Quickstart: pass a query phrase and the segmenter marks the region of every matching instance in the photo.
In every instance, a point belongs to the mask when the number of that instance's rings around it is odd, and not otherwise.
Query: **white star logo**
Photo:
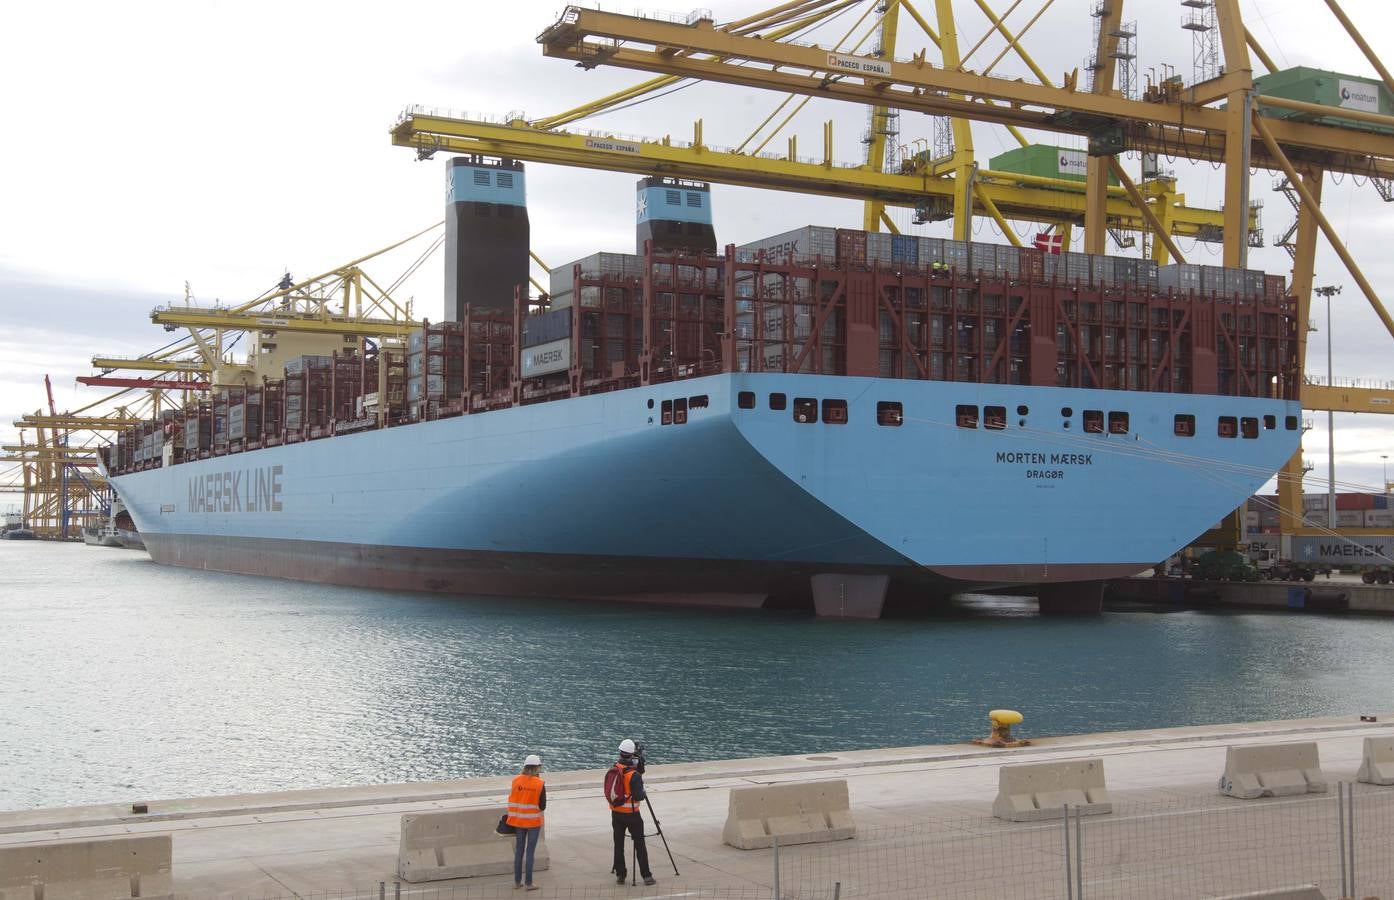
[[[452,171],[447,173],[447,183],[446,187],[447,201],[454,198],[453,197],[454,172]]]
[[[636,209],[638,218],[642,219],[646,216],[647,206],[647,195],[641,192],[637,197],[637,202]]]

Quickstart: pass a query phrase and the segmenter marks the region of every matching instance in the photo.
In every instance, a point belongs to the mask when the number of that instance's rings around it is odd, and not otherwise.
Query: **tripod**
[[[656,834],[660,837],[673,869],[675,878],[680,875],[661,825],[653,809],[651,802],[646,795],[644,801],[647,806],[656,829]],[[631,842],[631,857],[629,869],[631,876],[631,886],[636,885],[638,869],[637,864],[637,844]],[[650,836],[645,833],[645,837]]]
[[[660,838],[673,868],[675,877],[679,877],[679,872],[660,823],[653,809],[651,802],[646,793],[645,801],[656,828],[656,833]]]

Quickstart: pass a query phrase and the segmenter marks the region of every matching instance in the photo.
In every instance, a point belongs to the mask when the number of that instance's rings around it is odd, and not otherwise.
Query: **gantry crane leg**
[[[1314,276],[1315,253],[1319,235],[1318,224],[1312,208],[1304,203],[1299,207],[1294,260],[1290,291],[1296,303],[1297,355],[1300,373],[1305,371],[1310,305]],[[1303,510],[1303,453],[1300,445],[1285,466],[1279,478],[1280,533],[1286,534],[1302,526]],[[1310,195],[1319,203],[1321,198],[1324,173],[1319,171],[1301,173],[1302,180]]]
[[[1086,171],[1085,253],[1102,254],[1106,253],[1107,221],[1106,208],[1111,156],[1095,156],[1091,148]],[[1092,93],[1103,95],[1112,93],[1116,69],[1115,53],[1118,42],[1117,33],[1121,24],[1123,0],[1113,0],[1102,10],[1099,37],[1094,60],[1095,74]]]
[[[951,120],[954,143],[953,171],[955,187],[953,209],[953,239],[965,241],[971,239],[974,203],[973,196],[973,183],[975,169],[971,123],[967,119],[956,117]],[[935,4],[943,67],[947,70],[955,70],[962,64],[957,38],[957,27],[951,0],[936,0]]]

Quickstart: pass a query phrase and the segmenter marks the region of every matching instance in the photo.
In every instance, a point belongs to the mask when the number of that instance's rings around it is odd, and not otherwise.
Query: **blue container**
[[[918,266],[919,248],[919,241],[915,236],[907,235],[891,235],[891,258],[893,262],[906,264],[912,266]]]
[[[1372,508],[1377,509],[1388,509],[1388,495],[1377,495],[1373,498],[1374,504]]]

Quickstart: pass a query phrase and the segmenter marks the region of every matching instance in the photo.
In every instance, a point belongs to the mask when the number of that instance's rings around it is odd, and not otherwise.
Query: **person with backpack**
[[[526,887],[528,891],[538,890],[538,886],[533,882],[534,859],[536,848],[543,824],[543,812],[546,806],[545,782],[539,776],[542,761],[537,754],[530,754],[525,758],[522,772],[512,780],[508,803],[506,822],[515,828],[514,875],[516,888]]]
[[[637,749],[634,741],[625,738],[619,746],[619,759],[607,772],[604,783],[605,796],[611,811],[614,851],[612,872],[616,875],[617,884],[624,884],[628,874],[624,850],[624,838],[627,830],[632,840],[639,873],[645,885],[655,885],[656,881],[650,869],[644,834],[644,825],[639,803],[645,799],[642,777],[644,766],[642,752]]]

